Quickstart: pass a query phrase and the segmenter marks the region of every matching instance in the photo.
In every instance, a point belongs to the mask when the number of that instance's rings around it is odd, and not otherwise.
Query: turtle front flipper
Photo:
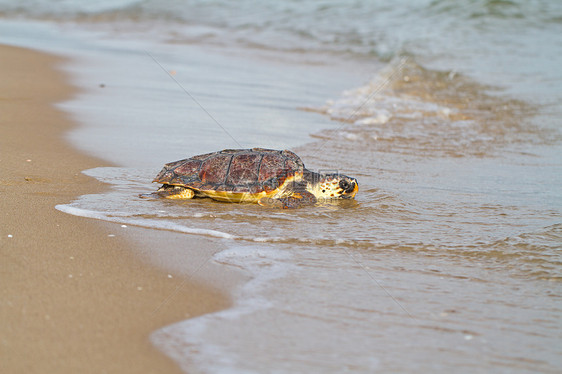
[[[317,201],[316,197],[311,193],[307,191],[302,191],[296,192],[287,197],[279,198],[272,198],[268,197],[262,198],[258,201],[259,205],[275,208],[289,209],[302,207],[307,206],[314,205]]]
[[[195,196],[195,192],[191,189],[179,186],[164,185],[156,191],[152,193],[144,194],[139,195],[139,197],[144,198],[156,198],[179,199],[191,199]]]

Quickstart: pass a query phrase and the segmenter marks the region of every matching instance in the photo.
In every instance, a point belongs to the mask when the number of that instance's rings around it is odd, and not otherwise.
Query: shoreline
[[[135,254],[126,235],[112,235],[107,225],[56,211],[55,205],[69,202],[79,195],[101,191],[108,187],[80,171],[108,164],[101,160],[81,154],[63,139],[63,134],[76,125],[53,104],[69,99],[77,91],[58,68],[65,59],[28,49],[0,45],[0,51],[3,57],[0,61],[0,104],[1,108],[0,127],[2,176],[0,182],[0,252],[2,259],[0,282],[3,286],[0,304],[0,342],[3,372],[69,372],[164,373],[182,372],[173,362],[149,342],[149,335],[156,330],[175,322],[225,308],[230,304],[228,298],[214,288],[196,283],[151,265]],[[165,296],[180,291],[173,304],[154,312]]]

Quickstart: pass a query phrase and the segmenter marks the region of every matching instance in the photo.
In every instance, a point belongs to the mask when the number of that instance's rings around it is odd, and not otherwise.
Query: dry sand
[[[78,153],[62,140],[62,134],[74,125],[65,114],[53,107],[53,103],[69,98],[75,90],[66,83],[65,76],[56,69],[63,59],[24,49],[0,46],[0,341],[0,373],[171,373],[180,371],[171,361],[152,346],[148,339],[149,334],[160,327],[185,318],[220,309],[227,305],[227,298],[212,289],[192,283],[185,285],[180,277],[169,278],[168,272],[151,267],[134,255],[129,242],[119,236],[108,236],[107,226],[94,221],[68,215],[55,210],[54,205],[69,202],[78,195],[99,191],[106,186],[81,174],[81,170],[105,164],[101,161]],[[183,283],[181,291],[174,295],[174,303],[153,313],[162,300]]]

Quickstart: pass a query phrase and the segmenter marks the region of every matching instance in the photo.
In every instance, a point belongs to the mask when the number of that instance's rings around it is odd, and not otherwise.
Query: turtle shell
[[[201,192],[210,197],[231,193],[255,194],[268,195],[275,192],[290,176],[300,180],[304,171],[304,164],[296,154],[287,150],[282,151],[258,148],[251,149],[231,149],[200,155],[166,164],[153,181],[159,183],[187,187]]]

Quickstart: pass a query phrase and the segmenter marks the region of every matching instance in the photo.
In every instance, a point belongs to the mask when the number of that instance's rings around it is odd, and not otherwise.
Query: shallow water
[[[217,249],[193,272],[189,258],[175,259],[174,269],[185,267],[186,276],[205,272],[207,264],[244,273],[249,281],[233,286],[233,308],[174,324],[153,333],[152,341],[189,373],[272,372],[556,372],[561,365],[562,267],[562,154],[560,124],[562,97],[562,44],[558,39],[562,10],[558,2],[472,1],[462,5],[451,1],[381,4],[358,2],[271,2],[175,1],[165,7],[151,0],[96,3],[69,2],[54,13],[42,1],[22,2],[19,10],[0,0],[1,41],[32,46],[74,56],[76,62],[66,67],[83,91],[77,99],[60,105],[84,125],[68,137],[83,150],[108,160],[118,166],[84,171],[113,187],[110,192],[85,196],[57,209],[73,214],[144,228],[143,237],[157,236],[181,249],[197,238]],[[283,212],[254,205],[219,203],[204,199],[188,201],[142,200],[137,195],[156,189],[150,182],[163,163],[219,149],[256,146],[291,149],[299,154],[309,169],[340,172],[358,178],[360,190],[355,200]],[[167,255],[164,246],[147,248],[154,258]],[[37,35],[52,42],[37,45]]]

